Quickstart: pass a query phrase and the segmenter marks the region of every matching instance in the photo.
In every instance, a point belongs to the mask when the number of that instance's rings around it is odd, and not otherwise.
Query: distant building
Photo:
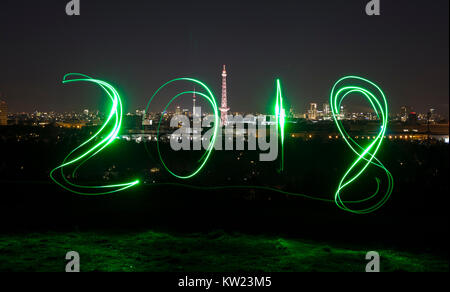
[[[175,115],[181,115],[182,114],[182,110],[181,110],[180,106],[177,106],[175,110]]]
[[[310,103],[308,113],[308,118],[311,120],[316,120],[318,115],[318,113],[317,104],[315,103]]]
[[[294,118],[295,116],[295,111],[293,107],[291,106],[290,108],[288,117],[290,118]]]
[[[408,121],[409,113],[411,113],[413,111],[412,107],[408,106],[402,106],[400,109],[400,119],[402,122],[406,122]]]
[[[430,109],[427,114],[427,121],[428,123],[432,122],[436,122],[438,119],[438,115],[436,114],[436,110],[434,109]]]
[[[0,126],[6,126],[8,123],[8,110],[7,103],[4,101],[0,101]]]
[[[330,105],[328,103],[324,103],[323,106],[323,115],[326,117],[330,116]]]
[[[343,120],[346,119],[347,112],[345,106],[343,106],[345,105],[341,106],[339,117],[339,119]]]
[[[408,115],[407,122],[410,124],[417,124],[418,120],[418,117],[416,112],[410,112]]]
[[[138,115],[127,114],[124,118],[123,121],[123,128],[128,130],[131,129],[141,129],[142,127],[142,123],[143,119],[142,116]]]

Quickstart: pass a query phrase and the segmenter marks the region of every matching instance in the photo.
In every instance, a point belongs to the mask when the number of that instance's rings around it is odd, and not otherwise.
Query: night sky
[[[76,111],[86,108],[94,109],[102,106],[100,91],[84,84],[63,85],[61,81],[64,74],[71,72],[83,73],[108,81],[117,86],[126,101],[126,112],[144,108],[149,97],[164,82],[176,77],[195,77],[207,83],[220,99],[221,65],[228,64],[229,104],[232,111],[267,111],[271,102],[275,78],[281,78],[286,98],[295,110],[303,112],[309,102],[326,103],[333,83],[342,76],[352,74],[363,76],[377,82],[387,94],[393,112],[398,112],[401,105],[410,105],[420,112],[436,107],[441,114],[448,115],[449,80],[449,0],[381,0],[382,15],[369,17],[365,13],[366,0],[321,0],[273,1],[251,0],[197,1],[81,0],[81,16],[66,16],[65,11],[66,0],[52,1],[33,1],[1,0],[0,5],[0,91],[8,103],[10,111]],[[155,111],[161,108],[157,101]]]

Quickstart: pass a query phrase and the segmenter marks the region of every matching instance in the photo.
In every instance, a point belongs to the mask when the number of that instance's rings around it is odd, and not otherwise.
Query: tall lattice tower
[[[196,93],[195,88],[194,86],[193,97],[193,117],[196,117]]]
[[[222,80],[222,95],[220,111],[221,111],[221,124],[222,126],[227,125],[227,113],[229,110],[229,108],[227,106],[227,95],[226,80],[227,74],[225,65],[223,65]]]

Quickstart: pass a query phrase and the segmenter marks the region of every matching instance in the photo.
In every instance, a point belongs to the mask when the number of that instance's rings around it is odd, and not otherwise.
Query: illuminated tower
[[[227,113],[229,110],[229,108],[227,106],[227,98],[226,79],[227,75],[225,65],[223,65],[222,80],[222,95],[220,111],[221,111],[221,125],[223,126],[227,124]]]
[[[194,86],[193,101],[193,117],[197,116],[196,115],[196,99],[195,88]]]

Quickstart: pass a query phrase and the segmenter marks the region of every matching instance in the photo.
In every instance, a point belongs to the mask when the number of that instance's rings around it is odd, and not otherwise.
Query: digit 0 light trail
[[[180,186],[188,188],[208,190],[229,189],[256,189],[270,191],[287,195],[300,197],[327,202],[335,202],[339,208],[345,211],[357,214],[367,214],[375,211],[384,205],[392,193],[394,182],[392,175],[376,157],[385,136],[388,122],[388,109],[387,100],[381,88],[374,83],[364,78],[355,76],[348,76],[342,78],[335,83],[330,93],[330,102],[333,118],[340,133],[345,142],[357,157],[350,165],[340,181],[333,199],[310,196],[303,194],[281,190],[270,186],[255,186],[247,185],[225,186],[198,186],[181,183],[156,183],[151,186]],[[116,90],[109,83],[80,74],[71,73],[65,76],[63,83],[84,81],[97,84],[105,91],[112,102],[112,107],[108,118],[98,132],[82,144],[70,152],[61,165],[51,171],[50,176],[53,181],[65,189],[74,193],[84,195],[103,195],[121,191],[130,188],[139,184],[139,180],[120,184],[96,186],[85,186],[76,184],[68,180],[63,169],[73,165],[72,177],[83,164],[111,144],[117,136],[121,126],[122,118],[122,105],[120,97]],[[381,122],[380,130],[377,136],[368,146],[364,147],[351,138],[344,128],[339,116],[342,102],[351,94],[360,94],[369,102]],[[199,165],[190,173],[186,175],[177,174],[167,166],[160,150],[159,143],[160,129],[162,116],[159,121],[157,131],[157,151],[159,160],[165,170],[177,179],[187,180],[199,175],[211,157],[219,130],[220,121],[219,112],[215,97],[207,85],[198,80],[191,78],[177,78],[163,84],[152,96],[146,106],[146,112],[149,112],[151,103],[162,89],[171,84],[183,81],[192,83],[204,89],[205,93],[194,91],[198,95],[205,99],[212,107],[214,114],[214,128],[206,151],[198,161]],[[375,176],[376,189],[373,193],[360,199],[342,200],[343,192],[361,177],[371,165],[383,170],[387,178],[386,187],[380,188],[381,180]],[[283,97],[281,85],[281,81],[276,79],[276,100],[274,112],[276,118],[277,130],[281,151],[280,172],[284,171],[285,156],[284,152],[285,130],[285,110],[283,106]],[[187,94],[193,94],[193,91],[184,91],[172,97],[165,107],[164,112],[178,98]],[[112,124],[112,129],[99,143],[93,143],[95,138],[105,134],[105,128]],[[55,179],[55,173],[59,169],[61,179]],[[87,150],[80,151],[86,146]],[[363,206],[358,208],[354,205]],[[68,77],[79,77],[72,79]]]
[[[188,91],[182,92],[176,95],[169,101],[164,109],[165,112],[172,102],[183,95],[188,94],[196,94],[207,100],[212,107],[214,112],[214,131],[209,144],[206,150],[204,155],[199,160],[200,165],[191,173],[187,175],[178,175],[168,168],[161,154],[159,145],[160,127],[162,120],[162,115],[159,121],[157,131],[157,150],[160,161],[164,168],[171,174],[177,178],[186,180],[195,176],[203,169],[211,155],[212,151],[214,147],[217,136],[218,130],[220,124],[219,120],[218,107],[214,96],[209,88],[203,83],[195,79],[189,78],[177,78],[167,82],[160,87],[156,91],[150,99],[146,107],[146,113],[149,110],[151,103],[162,89],[171,84],[182,81],[186,81],[194,84],[195,85],[200,85],[207,93]]]
[[[107,119],[98,131],[87,140],[73,150],[66,156],[61,165],[53,169],[50,173],[50,178],[57,184],[63,188],[71,192],[82,195],[103,195],[121,191],[139,184],[139,179],[131,182],[106,185],[82,185],[72,182],[68,179],[64,169],[69,167],[73,167],[72,173],[68,177],[73,178],[80,167],[90,159],[102,151],[113,143],[117,136],[121,127],[122,121],[122,102],[120,96],[114,87],[104,81],[92,78],[84,74],[70,73],[63,77],[63,84],[75,82],[90,82],[99,85],[106,93],[111,100],[112,105]],[[96,138],[100,138],[100,142],[96,142]],[[57,178],[58,169],[60,174]]]

